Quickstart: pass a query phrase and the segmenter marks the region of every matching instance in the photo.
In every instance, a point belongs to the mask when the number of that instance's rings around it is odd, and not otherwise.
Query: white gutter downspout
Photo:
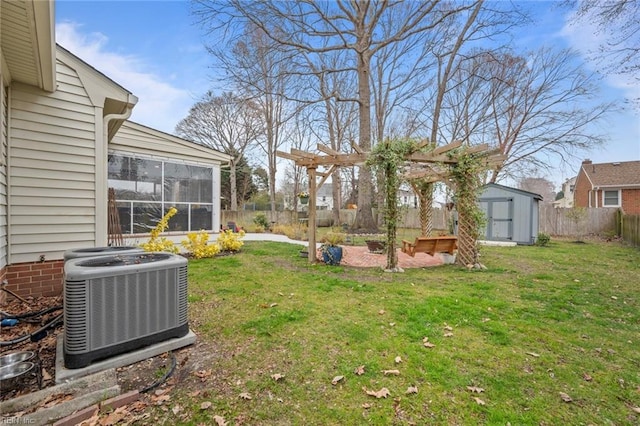
[[[131,116],[132,110],[138,99],[134,96],[129,94],[128,96],[126,109],[124,113],[114,114],[109,114],[103,117],[102,141],[102,145],[97,144],[96,149],[96,179],[95,184],[96,200],[96,219],[95,240],[96,248],[108,245],[108,128],[110,121],[115,120],[126,120]]]

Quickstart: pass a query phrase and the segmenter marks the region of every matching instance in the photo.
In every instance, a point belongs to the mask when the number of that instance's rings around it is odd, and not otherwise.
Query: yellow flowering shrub
[[[244,242],[240,240],[246,234],[242,230],[238,233],[234,233],[230,230],[227,230],[220,233],[217,240],[218,244],[223,251],[238,251],[244,244]]]
[[[204,230],[197,232],[191,232],[187,234],[187,238],[181,242],[182,246],[196,259],[213,257],[220,252],[220,246],[217,244],[208,244],[209,234]]]
[[[150,239],[145,243],[140,244],[140,247],[147,252],[158,252],[158,251],[174,253],[179,253],[179,248],[172,242],[164,237],[160,237],[160,234],[168,228],[168,223],[171,217],[172,217],[177,213],[177,209],[172,206],[169,210],[157,224],[155,228],[150,231]]]

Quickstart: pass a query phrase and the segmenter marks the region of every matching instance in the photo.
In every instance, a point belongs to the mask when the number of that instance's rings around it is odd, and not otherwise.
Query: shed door
[[[491,199],[483,200],[486,204],[487,221],[486,238],[489,240],[513,240],[513,198],[505,198],[503,199]]]

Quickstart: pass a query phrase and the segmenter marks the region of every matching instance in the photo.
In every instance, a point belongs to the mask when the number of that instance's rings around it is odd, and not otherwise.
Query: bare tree
[[[590,58],[598,65],[601,72],[608,75],[620,75],[630,78],[636,85],[640,83],[640,2],[636,0],[583,0],[579,1],[569,0],[564,3],[576,8],[572,20],[572,25],[592,24],[596,26],[601,40],[596,49],[590,52]],[[638,109],[640,107],[640,97],[632,100]]]
[[[521,179],[518,183],[518,187],[523,190],[537,194],[542,196],[542,202],[550,204],[555,200],[556,196],[554,189],[554,183],[543,177],[526,177]]]
[[[312,140],[314,139],[313,132],[313,123],[308,113],[304,110],[298,110],[292,120],[287,123],[288,131],[287,131],[290,147],[303,151],[311,151],[313,146]],[[298,211],[298,199],[297,194],[306,190],[308,184],[305,168],[296,165],[292,163],[286,167],[285,179],[287,184],[284,186],[285,198],[290,198],[292,205],[294,211]]]
[[[359,148],[368,152],[372,146],[371,109],[371,62],[373,57],[387,46],[407,40],[417,35],[436,29],[450,16],[471,8],[474,3],[434,1],[427,2],[381,1],[360,0],[327,2],[309,0],[292,2],[275,2],[268,0],[258,0],[247,2],[240,0],[196,0],[199,7],[196,12],[204,23],[209,22],[211,29],[224,29],[231,38],[234,33],[234,25],[239,21],[243,24],[249,23],[260,29],[276,43],[309,55],[323,55],[329,52],[346,51],[352,55],[352,66],[346,69],[322,71],[355,74],[357,82],[357,94],[352,97],[359,105]],[[358,209],[355,228],[366,230],[378,229],[372,214],[372,177],[369,167],[361,167],[358,176]],[[386,32],[381,31],[382,22],[391,25]]]
[[[262,126],[255,107],[252,102],[239,98],[232,93],[228,92],[216,97],[212,92],[207,92],[202,99],[191,108],[187,117],[181,120],[176,127],[176,134],[194,142],[217,149],[232,156],[230,164],[230,181],[231,191],[230,209],[235,212],[238,208],[237,166],[244,155],[262,132]]]
[[[476,118],[454,117],[455,122],[468,124],[467,128],[460,128],[456,130],[473,144],[486,142],[500,150],[506,159],[503,164],[495,166],[488,180],[493,183],[505,176],[517,177],[528,174],[532,170],[548,170],[556,160],[565,161],[575,157],[584,150],[603,144],[606,139],[594,131],[594,124],[603,119],[613,108],[612,103],[604,103],[599,99],[596,76],[586,71],[576,60],[576,53],[570,50],[550,50],[545,48],[520,56],[507,52],[488,52],[483,55],[475,55],[473,63],[468,63],[466,67],[459,67],[457,78],[461,83],[448,93],[450,105],[464,98],[468,104],[464,108],[456,110],[462,114],[473,113]]]
[[[353,79],[346,79],[339,73],[324,73],[322,69],[338,69],[346,66],[347,60],[341,52],[333,52],[317,59],[321,61],[318,65],[309,58],[308,66],[312,73],[316,84],[310,89],[316,92],[310,95],[312,99],[318,99],[322,101],[312,105],[318,116],[317,126],[312,126],[312,131],[319,140],[327,139],[329,147],[336,152],[350,152],[352,148],[349,142],[352,138],[352,126],[356,119],[356,103],[348,100],[344,101],[340,100],[353,92]],[[339,168],[334,168],[331,177],[333,205],[332,211],[334,223],[341,224],[340,211],[343,205],[343,196],[342,173]]]
[[[222,80],[232,83],[243,96],[252,101],[263,123],[264,132],[258,142],[265,155],[264,161],[269,177],[269,196],[272,214],[275,214],[276,200],[277,150],[286,142],[285,125],[295,113],[296,109],[287,99],[287,92],[291,90],[289,68],[290,62],[288,53],[273,42],[263,28],[248,24],[234,41],[231,49],[221,48],[218,39],[215,45],[210,47],[209,51],[218,61],[217,65],[223,72]]]

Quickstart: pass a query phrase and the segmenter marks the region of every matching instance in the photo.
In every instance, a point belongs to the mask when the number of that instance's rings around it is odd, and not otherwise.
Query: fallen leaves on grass
[[[446,332],[442,335],[445,337],[453,337],[453,333],[451,332]]]
[[[536,358],[540,357],[540,355],[534,352],[526,352],[526,355],[529,355]]]
[[[583,373],[583,379],[586,381],[591,381],[593,380],[592,376],[591,376],[587,373]]]
[[[194,372],[194,375],[199,378],[200,378],[201,382],[205,382],[212,373],[212,370],[210,369],[206,370],[201,370]]]
[[[368,395],[375,397],[378,399],[383,398],[388,398],[386,397],[391,395],[388,389],[384,387],[379,390],[380,391],[367,390],[366,387],[362,387],[363,391]]]
[[[409,386],[406,391],[405,394],[417,394],[418,392],[418,388],[415,386]]]
[[[477,397],[474,397],[475,402],[479,405],[484,406],[487,404],[481,399]]]
[[[395,361],[396,364],[398,364],[402,362],[402,358],[399,356],[397,356],[394,361]]]
[[[213,418],[214,421],[217,426],[226,426],[227,424],[226,419],[225,421],[224,417],[217,415],[216,414]]]
[[[480,387],[474,386],[467,386],[466,388],[473,393],[480,393],[484,392],[484,389]]]
[[[561,392],[559,393],[561,400],[568,403],[573,401],[573,399],[567,394],[563,392]]]
[[[336,385],[345,378],[343,377],[345,376],[336,376],[331,380],[332,385]]]
[[[209,409],[212,405],[213,404],[209,401],[204,401],[206,402],[201,403],[200,408],[201,410],[205,410]]]
[[[239,396],[242,399],[247,400],[251,400],[252,398],[250,394],[246,392],[242,392],[244,393],[240,393]]]
[[[400,375],[400,371],[398,370],[384,370],[382,371],[385,376],[388,375]]]
[[[430,342],[428,337],[424,337],[423,339],[423,343],[424,347],[431,348],[435,347],[436,345]]]
[[[363,375],[365,372],[365,365],[361,365],[355,368],[357,369],[354,370],[354,374],[359,375]]]
[[[284,379],[285,376],[281,374],[277,373],[272,375],[271,374],[271,378],[275,380],[275,381],[279,381],[283,379]]]

